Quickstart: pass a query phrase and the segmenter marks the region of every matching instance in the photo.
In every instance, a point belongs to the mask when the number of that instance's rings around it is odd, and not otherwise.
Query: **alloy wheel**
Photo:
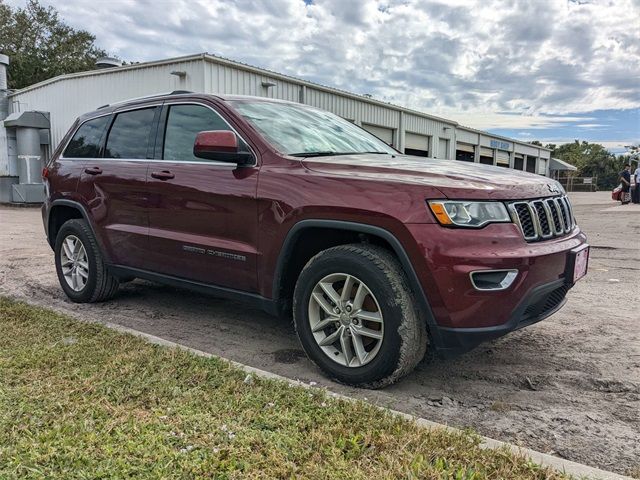
[[[315,341],[325,354],[338,364],[349,367],[360,367],[372,361],[380,350],[384,335],[384,320],[379,304],[369,287],[361,280],[353,275],[342,273],[334,273],[325,277],[316,284],[311,294],[308,319]]]
[[[63,240],[60,255],[60,263],[65,281],[72,290],[78,292],[83,290],[89,278],[89,264],[86,250],[81,240],[76,235],[69,235]]]

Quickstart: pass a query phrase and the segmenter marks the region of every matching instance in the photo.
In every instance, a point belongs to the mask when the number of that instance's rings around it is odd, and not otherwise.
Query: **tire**
[[[324,372],[333,379],[345,384],[368,388],[382,388],[395,382],[410,372],[424,356],[428,341],[425,322],[418,311],[405,275],[397,259],[386,249],[376,246],[361,244],[351,244],[334,247],[320,252],[306,264],[296,283],[293,309],[295,328],[302,346],[310,359]],[[369,294],[358,302],[361,283]],[[340,305],[330,299],[335,299],[337,293],[340,297]],[[331,344],[336,335],[343,338]],[[341,313],[336,319],[336,305]],[[382,339],[368,337],[373,333]],[[348,281],[350,286],[347,291],[344,287]],[[356,332],[368,332],[361,336]]]
[[[61,287],[70,300],[77,303],[91,303],[104,301],[113,297],[117,291],[119,284],[118,279],[109,273],[101,252],[93,233],[85,220],[73,219],[64,223],[58,232],[54,249],[56,270]],[[82,253],[84,248],[84,255],[80,255],[75,263],[69,261],[71,250],[68,245],[74,245],[73,251]],[[73,270],[72,264],[76,269],[75,279],[73,279],[74,274],[69,274],[69,269]]]

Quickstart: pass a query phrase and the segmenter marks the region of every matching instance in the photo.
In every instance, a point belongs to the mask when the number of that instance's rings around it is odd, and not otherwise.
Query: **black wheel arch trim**
[[[47,240],[50,246],[54,249],[55,242],[55,238],[51,238],[50,230],[51,214],[55,206],[64,206],[71,207],[79,211],[83,218],[87,223],[98,245],[106,263],[108,263],[107,253],[102,242],[102,239],[97,235],[92,221],[85,207],[79,202],[68,199],[55,199],[50,205],[47,210],[46,225]]]
[[[389,244],[398,258],[407,277],[411,288],[418,303],[418,307],[424,315],[432,342],[437,349],[442,345],[439,331],[440,327],[435,320],[430,304],[407,253],[400,241],[389,231],[381,227],[362,223],[346,221],[321,219],[305,219],[294,224],[288,232],[283,243],[277,262],[273,283],[273,297],[277,304],[281,304],[285,299],[279,298],[281,284],[287,261],[298,237],[303,230],[311,228],[328,228],[351,231],[359,233],[367,234],[381,238]]]

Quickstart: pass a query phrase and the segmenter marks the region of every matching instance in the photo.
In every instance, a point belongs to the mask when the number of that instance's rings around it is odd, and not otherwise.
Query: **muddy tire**
[[[104,301],[113,297],[117,291],[119,284],[118,279],[109,273],[93,233],[85,220],[73,219],[64,223],[58,232],[54,248],[56,270],[60,284],[65,293],[74,303],[91,303]]]
[[[395,256],[384,248],[362,244],[350,244],[331,248],[319,253],[308,262],[298,278],[294,294],[293,310],[295,327],[302,346],[310,359],[326,374],[341,383],[368,388],[381,388],[393,383],[410,372],[424,356],[428,342],[425,323],[419,314],[404,272]]]

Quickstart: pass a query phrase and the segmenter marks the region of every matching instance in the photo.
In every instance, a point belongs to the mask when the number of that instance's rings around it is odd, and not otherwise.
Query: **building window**
[[[459,150],[456,150],[456,160],[470,162],[474,162],[474,153],[472,152],[463,151]]]
[[[419,156],[423,157],[427,157],[429,156],[429,152],[425,150],[414,149],[410,148],[405,148],[404,153],[407,155]]]

